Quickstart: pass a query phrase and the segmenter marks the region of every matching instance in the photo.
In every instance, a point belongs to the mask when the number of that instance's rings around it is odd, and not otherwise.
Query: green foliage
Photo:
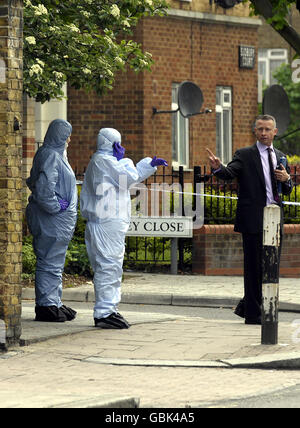
[[[206,223],[211,224],[232,224],[234,221],[236,212],[237,200],[235,199],[229,199],[232,197],[236,197],[236,194],[229,192],[219,192],[211,188],[207,193],[221,197],[205,197],[205,217],[211,219]]]
[[[81,185],[77,185],[78,199],[78,200],[77,221],[72,241],[77,242],[79,243],[77,244],[84,244],[85,242],[85,230],[86,220],[82,217],[80,209],[80,201]]]
[[[137,237],[129,237],[126,242],[127,242],[126,249],[126,259],[128,263],[132,260],[163,261],[165,257],[167,261],[170,260],[170,240],[163,238]],[[136,248],[138,248],[137,255],[136,252]]]
[[[212,219],[206,223],[210,224],[230,224],[234,223],[236,212],[237,200],[209,197],[206,198],[206,205],[205,214],[207,218],[211,218]],[[284,213],[285,223],[300,223],[300,206],[284,205]],[[283,195],[283,201],[292,202],[300,202],[300,187],[295,185],[290,195]],[[236,196],[229,192],[225,192],[224,196]],[[212,195],[217,195],[217,191],[212,191]]]
[[[159,237],[154,238],[146,237],[131,237],[126,238],[126,252],[124,260],[124,268],[141,269],[152,272],[155,267],[159,267],[160,271],[163,270],[164,266],[169,270],[171,255],[171,239]],[[192,239],[186,238],[187,239],[182,239],[184,248],[183,261],[185,265],[190,265],[192,261]]]
[[[66,81],[77,89],[83,88],[88,92],[94,89],[99,96],[112,88],[115,74],[127,66],[136,71],[149,70],[153,61],[150,53],[143,51],[141,45],[131,40],[132,31],[142,17],[164,14],[167,7],[167,0],[127,0],[123,1],[99,0],[24,0],[24,91],[30,96],[43,103],[52,98],[61,98],[63,94],[62,87]]]
[[[300,164],[300,156],[296,155],[292,156],[287,156],[287,159],[290,165],[295,165]]]
[[[269,0],[272,6],[272,12],[273,16],[271,18],[267,19],[267,23],[273,26],[276,30],[280,30],[286,26],[289,25],[288,21],[288,17],[292,5],[296,4],[296,0]],[[259,12],[251,0],[250,1],[250,7],[252,14],[259,15]]]
[[[36,257],[33,250],[32,243],[32,236],[25,236],[23,239],[22,253],[23,273],[24,274],[29,275],[33,275],[35,271],[36,259]]]
[[[284,211],[285,223],[289,223],[296,224],[300,223],[300,206],[284,205]],[[299,204],[300,200],[300,190],[299,186],[294,186],[293,190],[289,196],[283,196],[283,201],[298,202]]]
[[[89,277],[93,276],[92,268],[91,268],[87,253],[85,244],[80,243],[76,242],[76,236],[70,243],[67,252],[66,256],[66,260],[64,269],[65,273],[72,274],[77,274]]]

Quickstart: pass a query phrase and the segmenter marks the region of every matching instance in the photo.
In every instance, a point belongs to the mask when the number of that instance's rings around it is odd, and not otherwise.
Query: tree
[[[24,0],[24,91],[30,96],[43,103],[53,98],[59,98],[63,96],[62,88],[66,80],[72,86],[78,89],[82,88],[88,91],[95,90],[99,96],[112,87],[116,72],[129,67],[137,72],[150,69],[152,62],[151,53],[142,51],[142,46],[131,39],[133,29],[141,18],[148,16],[164,15],[167,7],[166,0],[69,0],[65,1],[55,0]]]
[[[290,10],[291,6],[296,5],[297,9],[300,9],[300,0],[250,0],[252,10],[254,14],[263,16],[266,20],[290,45],[295,50],[298,55],[300,55],[300,36],[296,30],[290,25],[287,18]]]

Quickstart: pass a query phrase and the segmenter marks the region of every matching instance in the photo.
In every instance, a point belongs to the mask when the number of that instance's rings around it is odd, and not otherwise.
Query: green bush
[[[88,257],[85,244],[81,244],[76,241],[76,236],[71,241],[68,248],[66,256],[65,267],[64,269],[65,273],[83,275],[83,276],[92,277],[93,275],[92,271]]]
[[[169,261],[170,259],[170,239],[163,238],[137,237],[128,237],[126,241],[126,261],[129,262],[132,260],[151,261],[157,261],[161,262],[165,259]],[[136,248],[138,249],[136,253]]]
[[[154,267],[158,266],[161,270],[164,266],[169,269],[171,258],[171,238],[155,237],[156,238],[144,237],[127,237],[126,242],[126,252],[124,260],[124,268],[137,268],[149,271],[153,271]],[[192,238],[184,238],[180,240],[183,245],[183,263],[186,265],[190,265],[192,260]]]
[[[205,192],[214,196],[210,197],[205,197],[205,216],[207,220],[206,223],[209,224],[232,224],[234,221],[236,213],[237,199],[229,199],[232,197],[236,197],[237,195],[231,192],[219,192],[211,188]],[[221,196],[219,197],[213,197],[215,196]]]
[[[288,163],[291,165],[295,165],[300,164],[300,156],[296,155],[292,155],[294,156],[287,156]]]
[[[284,205],[284,213],[285,223],[289,223],[296,224],[300,223],[300,206],[286,205]],[[300,190],[299,186],[294,186],[293,190],[289,196],[283,196],[283,201],[298,202],[300,202]]]
[[[35,270],[36,261],[36,257],[33,250],[32,243],[32,237],[30,236],[25,236],[23,239],[22,253],[23,273],[26,276],[30,276],[34,274]]]
[[[205,206],[205,214],[206,218],[211,219],[206,222],[208,224],[229,224],[234,222],[236,213],[237,200],[235,199],[218,198],[212,197],[206,197]],[[284,205],[284,213],[285,223],[300,223],[300,206],[288,205]],[[285,201],[296,202],[300,202],[300,187],[295,185],[290,195],[284,195],[282,199]],[[237,196],[229,192],[221,193],[220,196]],[[214,195],[219,194],[213,190],[208,192]]]

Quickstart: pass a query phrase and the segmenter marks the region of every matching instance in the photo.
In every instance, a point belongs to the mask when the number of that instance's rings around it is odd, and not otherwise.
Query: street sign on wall
[[[192,217],[132,217],[129,229],[126,236],[143,236],[175,238],[192,238],[193,234],[193,221]]]

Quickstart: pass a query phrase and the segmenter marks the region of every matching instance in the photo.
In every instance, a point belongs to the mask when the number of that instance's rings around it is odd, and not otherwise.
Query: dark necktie
[[[268,156],[270,171],[271,181],[273,193],[274,200],[278,203],[280,203],[280,198],[278,192],[277,184],[274,172],[274,166],[272,161],[271,152],[271,148],[269,147],[267,148],[268,152]]]

